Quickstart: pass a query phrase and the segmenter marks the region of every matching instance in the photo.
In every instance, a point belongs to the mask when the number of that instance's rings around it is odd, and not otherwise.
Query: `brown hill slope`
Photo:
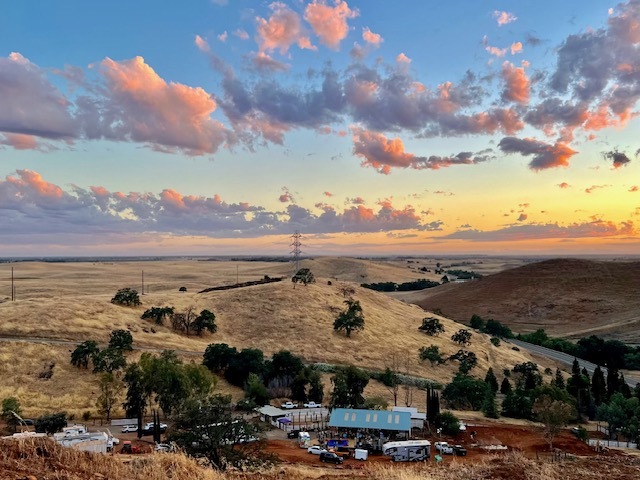
[[[407,296],[403,300],[417,304],[428,310],[440,309],[446,316],[466,323],[474,313],[486,318],[493,318],[508,325],[516,332],[526,332],[541,328],[554,335],[577,338],[593,334],[640,344],[640,262],[615,262],[569,259],[554,259],[531,264],[498,273],[476,282],[451,284]]]
[[[349,364],[383,370],[390,362],[390,357],[396,352],[409,359],[408,373],[446,383],[458,368],[455,362],[434,366],[418,362],[418,349],[435,343],[445,357],[460,349],[449,337],[462,326],[450,320],[441,318],[447,332],[439,337],[430,337],[418,331],[421,321],[427,314],[415,305],[409,305],[380,293],[355,286],[355,298],[361,302],[366,321],[365,330],[348,338],[333,331],[333,322],[338,313],[345,308],[344,299],[335,282],[330,286],[327,279],[319,277],[316,284],[294,288],[291,282],[286,281],[237,289],[198,294],[189,286],[189,292],[179,293],[176,287],[188,274],[188,268],[170,263],[171,276],[181,277],[166,284],[172,287],[142,296],[142,305],[133,309],[110,304],[116,281],[103,271],[103,293],[97,293],[99,285],[88,266],[80,266],[88,273],[77,280],[70,274],[58,275],[56,282],[47,282],[47,291],[40,295],[36,292],[20,297],[18,301],[0,303],[0,336],[27,337],[43,337],[77,341],[92,339],[106,344],[111,330],[124,328],[132,331],[135,346],[185,350],[203,351],[209,343],[223,342],[239,348],[253,347],[262,349],[269,356],[278,350],[288,349],[310,361],[337,364]],[[94,405],[97,392],[90,384],[96,381],[89,372],[75,369],[69,365],[69,347],[48,348],[12,343],[0,347],[0,399],[21,388],[31,400],[25,407],[44,409],[65,407],[56,400],[61,395],[69,395],[70,409],[89,408]],[[216,314],[217,334],[200,337],[177,334],[168,327],[157,326],[139,318],[144,311],[153,306],[174,306],[178,312],[192,306],[197,312],[207,308]],[[490,365],[496,372],[532,358],[523,351],[514,351],[505,341],[498,347],[491,344],[487,336],[475,334],[470,348],[478,357],[477,375],[483,375]],[[140,265],[131,266],[127,275],[125,265],[117,265],[117,278],[135,278]],[[53,379],[45,381],[38,378],[49,360],[55,364]],[[150,264],[145,267],[145,272],[153,271]],[[200,282],[198,288],[209,286]],[[82,381],[74,381],[74,374]]]

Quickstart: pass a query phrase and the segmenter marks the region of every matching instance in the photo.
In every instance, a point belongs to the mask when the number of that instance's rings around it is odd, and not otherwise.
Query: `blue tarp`
[[[279,422],[283,424],[288,424],[292,422],[289,418],[279,418],[278,421]]]

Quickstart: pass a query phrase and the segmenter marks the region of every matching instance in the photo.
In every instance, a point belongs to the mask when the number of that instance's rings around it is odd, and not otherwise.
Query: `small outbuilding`
[[[273,424],[277,424],[280,419],[288,416],[289,412],[269,405],[268,404],[255,410],[260,414],[260,420]],[[280,424],[285,422],[279,422]]]
[[[409,412],[411,416],[411,428],[423,429],[426,419],[426,413],[418,412],[417,408],[410,407],[406,407],[394,406],[391,411],[398,412]]]

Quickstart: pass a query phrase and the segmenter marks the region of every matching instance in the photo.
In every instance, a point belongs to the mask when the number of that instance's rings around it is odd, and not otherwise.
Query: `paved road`
[[[544,347],[514,339],[510,339],[509,342],[514,344],[531,352],[565,364],[572,367],[573,362],[576,357]],[[576,358],[581,368],[585,368],[592,376],[597,365],[582,359]],[[638,383],[640,382],[640,379],[630,376],[625,376],[626,383],[632,388]],[[600,367],[606,377],[608,370],[606,367]]]

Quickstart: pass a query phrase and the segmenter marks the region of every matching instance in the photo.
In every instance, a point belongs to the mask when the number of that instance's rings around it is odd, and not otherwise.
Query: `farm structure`
[[[377,410],[336,408],[331,413],[329,421],[329,427],[333,436],[338,437],[356,439],[356,448],[363,448],[373,451],[381,451],[383,443],[390,440],[404,440],[409,437],[411,430],[411,414],[407,412],[396,412]]]
[[[420,429],[421,431],[424,427],[427,415],[426,413],[418,412],[417,408],[409,407],[404,407],[394,406],[392,409],[393,412],[409,412],[411,416],[411,429]]]

